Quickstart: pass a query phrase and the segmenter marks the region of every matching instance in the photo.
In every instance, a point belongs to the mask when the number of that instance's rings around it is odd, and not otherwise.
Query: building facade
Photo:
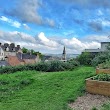
[[[17,56],[15,55],[19,52],[23,52],[22,51],[20,47],[20,45],[15,46],[15,44],[13,43],[10,44],[6,43],[3,45],[0,43],[0,60],[4,60],[9,56]]]
[[[82,52],[87,52],[91,53],[96,54],[100,52],[106,51],[107,50],[107,46],[110,45],[110,42],[101,42],[101,48],[95,49],[86,49]]]

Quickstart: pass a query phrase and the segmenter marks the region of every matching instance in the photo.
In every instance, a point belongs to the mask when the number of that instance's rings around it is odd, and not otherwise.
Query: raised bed
[[[86,79],[86,91],[90,93],[103,95],[108,96],[110,96],[110,82],[108,81],[103,81],[93,80],[90,78],[88,79]]]
[[[96,74],[103,73],[105,73],[110,74],[110,69],[104,69],[96,68]]]

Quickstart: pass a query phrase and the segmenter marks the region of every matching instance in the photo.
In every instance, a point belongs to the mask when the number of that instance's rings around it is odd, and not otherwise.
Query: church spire
[[[66,54],[66,50],[64,45],[63,54]]]
[[[63,51],[62,56],[62,60],[66,61],[66,50],[65,45]]]

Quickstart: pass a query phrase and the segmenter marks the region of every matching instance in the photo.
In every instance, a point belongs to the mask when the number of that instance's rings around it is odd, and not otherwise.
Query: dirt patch
[[[86,93],[84,94],[86,95],[77,98],[75,102],[68,105],[72,108],[74,109],[72,110],[90,110],[94,107],[95,107],[100,110],[101,106],[106,103],[110,101],[110,97],[103,96],[101,95],[97,95]]]

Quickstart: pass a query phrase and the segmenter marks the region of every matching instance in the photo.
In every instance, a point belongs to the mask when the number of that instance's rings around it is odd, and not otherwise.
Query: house
[[[7,59],[8,63],[12,66],[22,65],[29,64],[36,64],[34,63],[40,62],[40,60],[39,55],[32,55],[28,53],[20,53],[20,52],[15,55],[17,56],[11,56],[9,55]]]
[[[107,46],[110,45],[110,42],[101,42],[101,48],[95,49],[86,49],[82,52],[88,52],[94,54],[96,54],[100,52],[103,52],[107,50]]]
[[[2,43],[0,43],[0,60],[5,60],[9,55],[12,56],[16,56],[17,53],[20,52],[22,53],[22,51],[20,47],[20,45],[14,46],[16,45],[14,43],[10,43],[12,44],[5,43],[3,46]]]

